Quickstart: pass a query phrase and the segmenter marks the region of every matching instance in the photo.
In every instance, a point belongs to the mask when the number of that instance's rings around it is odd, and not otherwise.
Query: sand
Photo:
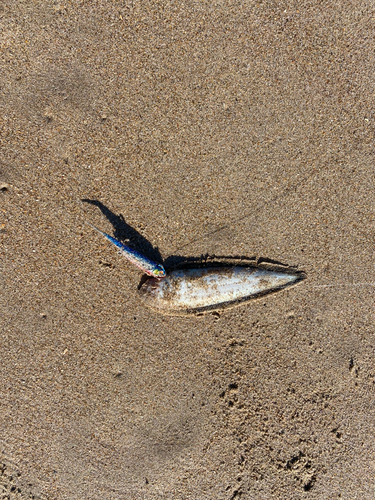
[[[354,284],[374,282],[374,6],[369,2],[209,2],[107,1],[55,2],[6,0],[0,4],[1,48],[0,79],[0,243],[1,273],[0,314],[0,491],[3,499],[103,500],[370,499],[375,498],[374,317],[374,287]],[[88,221],[170,265],[178,258],[208,255],[253,257],[280,262],[306,272],[308,279],[294,287],[218,314],[184,317],[167,317],[145,308],[136,292],[142,275],[84,222]]]

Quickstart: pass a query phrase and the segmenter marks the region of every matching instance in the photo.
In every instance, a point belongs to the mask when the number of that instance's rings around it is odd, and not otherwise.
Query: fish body
[[[161,280],[149,279],[142,285],[139,291],[146,305],[162,313],[173,315],[183,315],[192,313],[217,310],[243,302],[264,294],[284,288],[304,279],[304,274],[299,272],[290,273],[284,270],[275,270],[251,266],[225,266],[223,267],[212,267],[174,270]]]
[[[166,276],[166,272],[164,268],[161,264],[156,263],[130,247],[124,244],[115,238],[104,232],[100,230],[91,224],[88,223],[91,227],[101,234],[119,249],[121,254],[126,257],[129,261],[139,268],[149,276],[157,279],[162,278]]]

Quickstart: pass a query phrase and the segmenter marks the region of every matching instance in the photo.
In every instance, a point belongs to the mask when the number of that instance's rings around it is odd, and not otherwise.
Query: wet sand
[[[374,349],[374,286],[352,284],[374,282],[374,8],[365,2],[326,4],[302,1],[295,5],[240,2],[18,2],[6,1],[0,5],[1,40],[0,85],[0,247],[1,271],[0,318],[0,492],[7,499],[174,500],[371,499],[375,498]],[[205,255],[246,256],[280,262],[306,272],[308,279],[294,287],[218,314],[184,317],[163,316],[143,307],[136,292],[142,275],[86,224],[85,220],[131,243],[151,257],[168,262]]]

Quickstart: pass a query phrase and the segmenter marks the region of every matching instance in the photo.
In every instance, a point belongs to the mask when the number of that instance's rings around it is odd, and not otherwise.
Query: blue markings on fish
[[[166,276],[166,272],[163,266],[157,263],[146,257],[139,252],[124,244],[115,238],[104,232],[99,229],[93,225],[87,222],[88,225],[101,234],[114,245],[119,249],[121,254],[126,257],[129,261],[139,268],[149,276],[160,279]]]

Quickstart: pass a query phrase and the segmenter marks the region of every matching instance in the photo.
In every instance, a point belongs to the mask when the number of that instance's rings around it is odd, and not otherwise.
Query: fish
[[[139,288],[139,294],[146,305],[157,312],[169,315],[184,315],[218,310],[233,306],[268,293],[287,287],[300,281],[306,277],[303,272],[280,269],[270,269],[257,266],[241,265],[231,265],[233,266],[202,267],[187,269],[177,269],[170,272],[162,280],[151,278],[143,282]]]
[[[115,238],[104,232],[99,229],[90,223],[86,223],[91,227],[102,235],[119,249],[121,254],[127,258],[131,262],[149,276],[153,277],[155,279],[160,279],[166,277],[166,272],[163,266],[155,262],[143,255],[139,252],[133,249],[129,246],[124,244]]]

